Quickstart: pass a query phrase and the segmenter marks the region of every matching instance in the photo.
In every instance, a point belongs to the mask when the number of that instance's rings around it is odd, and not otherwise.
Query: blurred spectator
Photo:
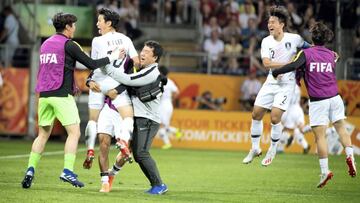
[[[118,0],[103,0],[105,1],[101,4],[97,5],[96,9],[99,10],[102,8],[107,8],[114,11],[119,12],[119,4]]]
[[[225,3],[230,5],[231,9],[231,12],[234,14],[238,14],[239,12],[239,2],[238,4],[237,0],[229,0],[225,1]]]
[[[137,0],[123,0],[120,8],[119,11],[120,18],[124,20],[124,24],[126,32],[126,35],[132,39],[133,40],[139,38],[142,34],[141,29],[140,31],[137,27],[137,23],[139,19],[139,1]]]
[[[240,102],[242,105],[242,110],[248,111],[252,111],[253,106],[257,95],[260,90],[262,83],[257,79],[256,74],[256,69],[252,69],[249,73],[249,77],[244,81],[241,87],[241,91],[242,99],[241,97]]]
[[[245,7],[247,3],[251,5],[250,9],[250,13],[255,14],[256,12],[255,6],[254,5],[252,1],[253,0],[238,0],[239,4],[239,13],[244,13],[245,11]]]
[[[201,0],[201,11],[203,20],[203,24],[209,24],[210,22],[211,17],[216,14],[220,4],[218,1],[212,0]]]
[[[19,44],[19,40],[18,35],[19,24],[16,18],[13,13],[12,9],[10,6],[6,6],[3,10],[3,14],[7,17],[5,17],[4,28],[0,34],[0,41],[1,43],[6,45],[5,49],[1,49],[0,57],[1,57],[0,61],[6,65],[4,66],[9,66],[12,61],[13,56],[15,52],[15,51]]]
[[[139,4],[140,10],[140,17],[141,21],[148,22],[154,22],[156,21],[157,7],[157,1],[155,0],[140,0]]]
[[[310,28],[314,25],[316,21],[314,17],[311,17],[307,22],[307,23],[304,28],[302,34],[302,35],[304,39],[305,40],[310,43],[311,43],[312,39],[311,41],[311,37]]]
[[[165,23],[172,23],[181,24],[182,22],[182,16],[184,7],[184,3],[183,0],[165,0]]]
[[[357,25],[355,33],[354,40],[353,39],[355,48],[354,57],[356,58],[360,58],[360,24],[358,25]]]
[[[210,19],[209,23],[204,25],[203,30],[204,37],[207,38],[211,37],[211,33],[214,31],[218,31],[217,32],[220,36],[222,33],[222,29],[219,25],[217,21],[217,18],[214,16],[213,15]]]
[[[223,28],[229,24],[233,17],[238,17],[237,13],[232,13],[232,12],[230,4],[223,4],[219,13],[217,16],[219,26]]]
[[[224,52],[226,56],[227,60],[227,73],[230,74],[237,74],[239,73],[238,69],[239,69],[238,57],[241,53],[242,51],[242,47],[240,43],[238,43],[238,39],[235,35],[231,37],[230,43],[225,44],[225,48]]]
[[[288,2],[287,5],[287,9],[289,13],[291,21],[291,23],[294,29],[297,30],[299,29],[301,25],[303,20],[302,19],[298,14],[297,11],[293,2]]]
[[[258,3],[257,15],[258,17],[258,28],[262,31],[266,31],[268,30],[267,25],[267,14],[270,8],[270,5],[265,3],[263,0],[259,0]]]
[[[205,110],[214,110],[218,111],[222,110],[222,105],[226,103],[226,98],[213,98],[212,93],[209,91],[204,91],[200,97],[198,97],[194,98],[195,101],[199,102],[198,109]]]
[[[211,38],[209,38],[205,40],[203,48],[205,52],[206,52],[210,55],[211,65],[212,70],[216,71],[214,72],[222,73],[223,71],[220,65],[221,59],[220,55],[224,52],[224,43],[220,38],[219,40],[219,35],[217,31],[215,30],[211,32]]]
[[[255,13],[255,10],[253,10],[254,6],[251,0],[246,0],[244,4],[244,11],[242,12],[240,12],[239,18],[239,22],[242,29],[248,28],[248,20],[249,18],[253,18],[257,19],[257,17]]]
[[[241,34],[241,29],[238,23],[237,18],[235,18],[233,17],[228,26],[226,26],[223,30],[223,38],[225,42],[230,42],[231,38],[234,37],[238,40],[240,38]]]
[[[256,21],[257,22],[256,18],[249,18],[248,20],[248,24],[247,28],[242,29],[242,40],[241,42],[244,48],[247,49],[247,54],[252,55],[253,55],[254,52],[256,48],[258,48],[259,42],[263,36],[261,36],[261,32],[258,30]]]

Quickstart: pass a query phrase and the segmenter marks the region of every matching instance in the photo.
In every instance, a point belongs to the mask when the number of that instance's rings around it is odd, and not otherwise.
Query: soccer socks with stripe
[[[281,123],[277,123],[279,124],[271,124],[272,128],[271,129],[271,144],[270,148],[276,150],[276,149],[278,142],[280,139],[282,132],[283,127],[282,127]]]
[[[120,171],[122,167],[117,165],[116,163],[115,163],[109,173],[109,174],[114,176]]]
[[[255,150],[259,150],[260,148],[260,140],[263,130],[263,124],[262,120],[256,120],[252,119],[251,127],[250,132],[251,130],[252,149]]]
[[[97,123],[95,121],[91,120],[89,120],[86,127],[85,132],[85,137],[87,149],[91,149],[93,150],[95,145],[97,133]]]
[[[41,154],[39,153],[31,152],[29,157],[28,164],[28,168],[33,167],[35,170],[41,158]]]
[[[73,171],[75,162],[76,156],[75,154],[68,153],[64,155],[64,169],[69,169],[67,170]]]
[[[109,181],[109,173],[107,172],[101,172],[100,174],[101,178],[101,182],[104,183],[108,183]]]
[[[327,174],[329,172],[328,163],[328,158],[320,158],[319,160],[321,172],[321,174]]]

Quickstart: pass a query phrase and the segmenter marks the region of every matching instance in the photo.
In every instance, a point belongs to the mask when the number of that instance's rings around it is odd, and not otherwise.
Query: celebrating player
[[[282,131],[281,119],[283,112],[287,110],[295,85],[295,73],[292,72],[282,75],[281,79],[277,81],[271,75],[272,70],[282,66],[290,62],[292,58],[296,53],[298,48],[305,48],[309,46],[298,34],[294,34],[283,32],[287,25],[288,13],[284,7],[272,7],[269,14],[268,27],[270,35],[263,39],[261,45],[261,55],[264,67],[270,69],[268,77],[260,90],[256,98],[252,115],[251,133],[252,147],[248,155],[244,158],[243,163],[248,164],[257,156],[261,156],[262,152],[260,148],[260,137],[263,132],[263,126],[262,119],[267,110],[271,110],[271,145],[265,157],[262,161],[262,165],[266,166],[270,165],[275,157],[276,153],[277,144],[280,138]]]
[[[304,75],[304,79],[310,100],[309,107],[310,126],[311,126],[316,138],[317,148],[321,172],[320,183],[316,186],[320,188],[324,187],[329,180],[333,177],[333,173],[329,170],[328,163],[328,155],[326,137],[326,130],[330,120],[333,125],[340,136],[340,140],[345,149],[346,157],[346,162],[348,166],[348,172],[351,177],[356,177],[356,170],[351,139],[345,128],[345,113],[343,101],[338,92],[335,70],[337,55],[332,51],[326,48],[324,44],[331,41],[333,37],[333,32],[327,26],[322,23],[317,22],[310,30],[314,46],[299,52],[294,62],[272,72],[275,79],[280,74],[296,70],[300,75],[300,70]]]
[[[117,68],[122,68],[127,58],[131,58],[136,66],[139,64],[139,60],[137,52],[130,38],[121,33],[116,32],[120,18],[116,12],[105,8],[99,10],[97,26],[101,35],[101,36],[93,38],[91,57],[95,59],[103,57],[115,47],[119,47],[123,49],[125,53],[124,59],[120,60],[114,61],[113,66]],[[106,75],[99,70],[95,70],[88,84],[90,88],[89,93],[89,120],[85,130],[86,144],[88,149],[86,158],[82,166],[87,169],[91,168],[92,162],[94,158],[94,148],[97,132],[97,122],[100,111],[104,105],[105,94],[116,91],[114,88],[118,86],[119,82]],[[116,97],[112,102],[117,109],[123,119],[121,129],[122,127],[122,131],[121,139],[117,136],[118,142],[124,152],[128,151],[128,141],[133,130],[133,111],[132,104],[127,91],[124,91]]]

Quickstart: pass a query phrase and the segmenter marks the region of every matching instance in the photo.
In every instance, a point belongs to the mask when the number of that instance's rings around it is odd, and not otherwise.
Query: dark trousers
[[[134,117],[134,128],[131,146],[133,153],[134,158],[147,178],[151,182],[151,186],[160,185],[162,184],[162,179],[161,181],[160,175],[155,162],[152,158],[149,152],[153,139],[158,131],[159,127],[159,123],[146,118],[138,117]]]

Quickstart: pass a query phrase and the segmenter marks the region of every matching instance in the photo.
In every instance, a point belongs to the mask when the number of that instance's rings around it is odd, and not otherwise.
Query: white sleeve
[[[265,37],[262,41],[261,46],[261,58],[270,58],[269,53],[269,49],[267,45],[266,44],[266,40],[264,39],[266,39]]]
[[[95,38],[97,37],[93,38],[92,42],[91,51],[91,58],[94,59],[98,59],[99,57],[99,46],[97,38]]]
[[[151,83],[155,81],[159,75],[160,73],[157,67],[157,65],[155,65],[149,68],[145,68],[136,73],[128,74],[125,73],[121,70],[109,64],[102,70],[106,72],[106,74],[113,78],[115,80],[122,84],[130,86],[143,86]]]
[[[171,86],[171,92],[179,92],[178,88],[172,80],[169,80],[169,81],[171,85],[170,88]]]
[[[300,35],[296,34],[295,37],[296,35],[295,42],[296,40],[296,44],[298,48],[302,48],[304,44],[304,40]]]
[[[128,54],[130,58],[133,58],[138,56],[138,54],[135,48],[133,43],[129,37],[128,39],[128,46],[129,44],[128,49]]]

